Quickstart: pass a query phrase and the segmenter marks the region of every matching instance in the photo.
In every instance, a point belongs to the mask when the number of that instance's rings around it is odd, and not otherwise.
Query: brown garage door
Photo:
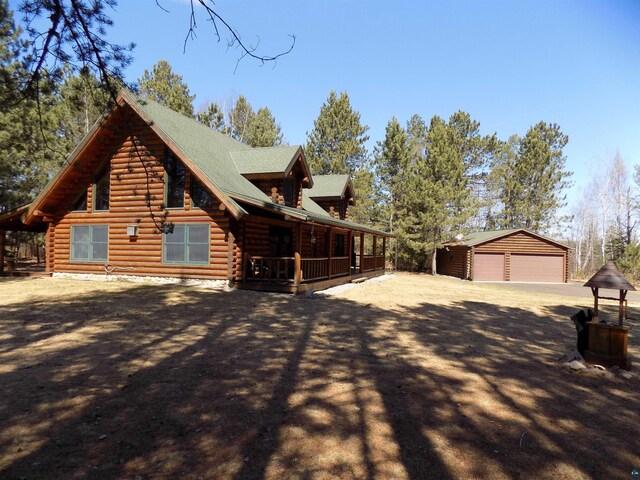
[[[510,264],[510,280],[513,282],[564,282],[564,277],[563,273],[564,267],[563,256],[534,255],[512,254]]]
[[[474,256],[473,271],[473,280],[480,281],[504,281],[505,262],[505,258],[504,254],[493,254],[477,253]]]

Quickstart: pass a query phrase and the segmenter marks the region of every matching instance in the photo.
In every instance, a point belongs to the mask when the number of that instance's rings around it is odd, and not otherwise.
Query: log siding
[[[87,211],[65,212],[59,209],[56,213],[56,221],[49,227],[48,242],[51,247],[48,256],[51,271],[71,273],[105,273],[105,268],[119,274],[227,279],[229,268],[228,253],[229,213],[220,210],[220,201],[214,197],[214,206],[208,210],[192,207],[189,195],[189,171],[187,176],[184,207],[169,209],[166,221],[178,224],[206,223],[210,225],[209,263],[205,265],[181,264],[168,264],[163,262],[163,235],[158,229],[151,216],[152,211],[160,219],[164,202],[164,156],[165,144],[143,125],[136,125],[135,138],[128,137],[121,140],[102,144],[102,151],[97,155],[91,152],[97,158],[84,161],[85,173],[80,176],[79,183],[87,189]],[[71,225],[109,225],[108,262],[89,263],[70,260]],[[110,198],[108,211],[92,211],[94,181],[91,167],[97,168],[106,155],[110,170]],[[60,205],[68,206],[79,195],[79,190],[68,193],[71,198],[60,201]],[[128,225],[138,225],[138,237],[128,237],[127,230]],[[136,150],[148,153],[143,157],[144,165],[137,156]],[[146,198],[151,201],[148,207]]]
[[[468,271],[466,267],[467,263],[467,256],[470,249],[468,247],[460,246],[455,247],[448,247],[450,250],[443,249],[439,249],[436,256],[437,266],[437,273],[444,275],[451,276],[463,279],[467,279]]]
[[[553,242],[525,231],[520,231],[478,244],[471,247],[464,245],[452,245],[437,251],[437,265],[438,273],[454,277],[474,280],[474,260],[475,254],[486,254],[491,253],[504,255],[505,270],[504,275],[504,281],[511,281],[511,275],[512,255],[563,256],[563,274],[565,283],[569,277],[568,262],[569,249]]]

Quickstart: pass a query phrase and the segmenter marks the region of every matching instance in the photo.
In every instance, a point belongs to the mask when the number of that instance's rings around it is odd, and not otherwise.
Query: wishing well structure
[[[586,323],[588,331],[588,347],[585,353],[585,360],[590,363],[599,364],[608,367],[617,366],[624,369],[630,369],[631,362],[627,355],[628,339],[629,328],[624,326],[624,321],[627,317],[627,303],[626,298],[627,292],[636,290],[632,284],[628,282],[611,259],[583,286],[591,288],[594,298],[594,314],[591,322]],[[618,325],[601,322],[599,316],[599,299],[614,300],[619,302]],[[619,294],[618,298],[599,295],[601,289],[618,290]]]

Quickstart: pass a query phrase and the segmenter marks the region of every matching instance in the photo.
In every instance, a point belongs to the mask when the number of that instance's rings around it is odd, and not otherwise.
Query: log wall
[[[347,215],[345,206],[346,202],[344,200],[336,199],[325,199],[319,198],[314,200],[318,205],[330,214],[334,214],[335,218],[345,219]]]
[[[467,247],[459,246],[448,247],[448,252],[445,248],[437,250],[436,262],[437,260],[437,273],[443,275],[452,276],[463,279],[467,279],[468,273],[467,267],[468,261],[468,252],[471,250]]]
[[[142,121],[135,121],[127,131],[123,131],[108,142],[100,142],[99,148],[93,147],[86,152],[92,157],[81,160],[82,170],[75,181],[79,188],[67,190],[67,198],[59,198],[56,219],[48,234],[51,256],[47,255],[50,267],[54,272],[85,273],[105,273],[105,262],[79,262],[70,260],[71,225],[109,225],[107,266],[117,274],[186,277],[221,279],[229,278],[229,257],[232,261],[231,269],[235,268],[235,259],[229,252],[228,237],[230,226],[230,216],[227,211],[220,211],[220,202],[214,198],[214,206],[207,211],[191,206],[189,194],[189,172],[185,184],[185,207],[168,210],[167,222],[176,223],[208,223],[210,227],[210,253],[208,265],[164,264],[162,252],[163,238],[152,218],[152,213],[160,220],[163,214],[164,190],[164,169],[163,164],[165,145]],[[93,174],[105,161],[110,163],[110,198],[109,211],[92,212]],[[73,212],[67,211],[82,188],[87,188],[87,211]],[[127,234],[127,225],[139,225],[139,235],[131,239]],[[146,152],[141,161],[138,152]],[[134,141],[140,142],[135,149]]]

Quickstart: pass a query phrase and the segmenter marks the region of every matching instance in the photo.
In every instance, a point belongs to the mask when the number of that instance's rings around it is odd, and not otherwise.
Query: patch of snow
[[[141,276],[113,274],[81,274],[57,272],[53,274],[53,278],[63,278],[87,281],[116,282],[147,283],[164,285],[169,284],[174,285],[195,286],[209,289],[224,290],[231,290],[226,280],[214,280],[187,278],[165,277]]]
[[[368,279],[362,282],[356,283],[347,283],[339,285],[323,290],[318,291],[313,293],[313,295],[324,296],[331,296],[339,294],[364,285],[368,285],[378,283],[385,281],[394,277],[394,273],[391,273]]]
[[[577,360],[573,360],[573,361],[569,363],[569,367],[573,370],[582,370],[587,368],[585,364]]]

